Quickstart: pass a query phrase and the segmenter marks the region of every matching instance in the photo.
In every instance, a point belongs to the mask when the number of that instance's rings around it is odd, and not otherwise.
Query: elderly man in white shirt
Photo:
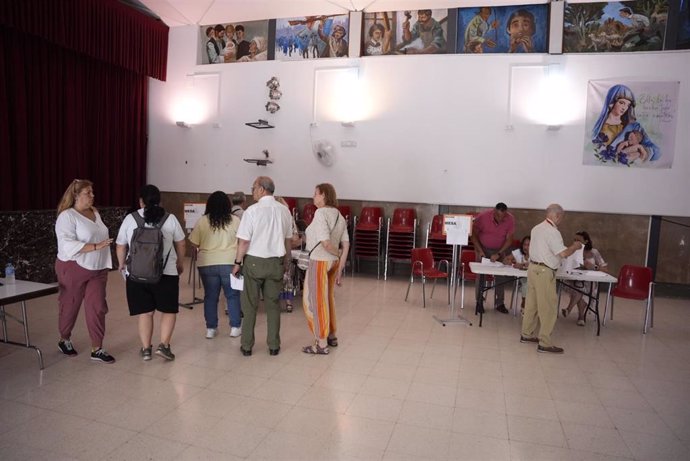
[[[546,211],[546,219],[532,229],[530,245],[530,262],[528,270],[528,291],[522,325],[520,343],[538,343],[537,352],[558,353],[564,353],[563,349],[554,345],[551,340],[551,333],[554,327],[558,314],[558,301],[556,289],[556,273],[562,258],[566,258],[582,247],[582,243],[576,240],[569,248],[564,245],[562,235],[556,226],[563,220],[564,210],[559,204],[550,204]],[[538,328],[539,335],[535,336]]]
[[[239,242],[233,275],[237,275],[241,268],[244,279],[244,287],[241,297],[241,305],[244,316],[242,326],[241,352],[245,356],[250,356],[255,342],[254,332],[260,289],[263,293],[268,326],[267,331],[267,342],[270,356],[278,355],[280,351],[280,314],[279,297],[282,286],[283,275],[290,260],[290,243],[292,235],[292,219],[289,209],[274,199],[275,184],[270,177],[260,176],[253,182],[252,193],[256,203],[245,210],[237,234]]]

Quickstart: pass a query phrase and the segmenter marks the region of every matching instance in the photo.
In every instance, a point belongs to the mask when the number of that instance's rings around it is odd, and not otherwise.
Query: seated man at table
[[[481,262],[482,258],[490,258],[492,262],[501,261],[507,254],[513,240],[515,221],[513,215],[509,212],[505,203],[499,202],[494,208],[481,212],[474,218],[471,238],[476,252],[477,261]],[[505,284],[509,279],[505,277],[496,277],[495,297],[494,306],[498,312],[509,314],[504,304],[504,292]],[[483,294],[486,276],[480,274],[476,286],[477,304]]]

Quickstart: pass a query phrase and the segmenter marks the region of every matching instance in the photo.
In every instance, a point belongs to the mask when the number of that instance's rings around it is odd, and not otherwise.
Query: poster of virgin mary
[[[679,82],[627,82],[598,80],[589,82],[588,89],[586,124],[586,136],[583,163],[587,165],[600,165],[631,168],[671,168],[673,162]]]

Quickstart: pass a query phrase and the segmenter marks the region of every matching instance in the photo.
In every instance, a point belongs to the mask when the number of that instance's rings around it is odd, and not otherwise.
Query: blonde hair
[[[93,187],[93,183],[91,181],[83,179],[74,179],[67,188],[64,193],[58,205],[57,210],[57,214],[59,214],[63,211],[73,206],[75,202],[77,195],[85,189],[89,187]]]

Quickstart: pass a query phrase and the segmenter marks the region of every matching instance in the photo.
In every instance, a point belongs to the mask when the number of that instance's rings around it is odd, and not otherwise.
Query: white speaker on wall
[[[550,5],[549,41],[549,54],[562,54],[563,50],[563,31],[564,17],[565,1],[561,0],[551,0]]]

